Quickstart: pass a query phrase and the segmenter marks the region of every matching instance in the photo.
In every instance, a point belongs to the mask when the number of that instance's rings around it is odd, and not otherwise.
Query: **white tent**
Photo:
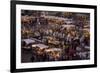
[[[38,47],[43,48],[47,48],[49,47],[43,44],[33,44],[32,47]]]
[[[68,29],[72,27],[75,27],[75,25],[62,25],[63,28],[68,28]]]
[[[46,52],[55,51],[61,51],[61,49],[59,48],[49,48],[51,49],[47,49]]]
[[[22,41],[23,41],[27,44],[34,43],[35,41],[36,40],[28,39],[22,39]]]

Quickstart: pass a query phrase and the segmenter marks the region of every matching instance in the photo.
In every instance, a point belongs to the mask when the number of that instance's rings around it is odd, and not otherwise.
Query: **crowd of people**
[[[58,17],[57,15],[57,11],[56,13],[54,12],[52,13],[53,15],[50,14],[45,11],[31,11],[31,13],[23,11],[22,16],[21,23],[22,23],[21,27],[21,31],[22,39],[35,39],[35,43],[31,43],[29,46],[32,52],[32,58],[31,56],[30,61],[34,62],[49,61],[55,61],[72,60],[85,60],[90,59],[90,41],[89,22],[89,14],[81,13],[82,14],[76,13],[70,13],[74,15],[67,15],[65,18],[63,11]],[[37,44],[42,44],[47,46],[49,47],[45,47],[41,48],[41,46],[38,46],[32,47],[32,45],[36,45]],[[21,46],[26,46],[25,44]],[[68,21],[69,19],[70,21],[70,22]],[[76,18],[78,19],[75,19]],[[87,26],[89,27],[86,27]],[[24,55],[23,56],[24,58]]]

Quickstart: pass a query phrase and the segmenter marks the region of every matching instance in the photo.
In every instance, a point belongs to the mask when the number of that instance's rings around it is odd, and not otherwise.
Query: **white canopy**
[[[62,25],[62,27],[67,28],[75,27],[75,25]]]
[[[22,39],[23,42],[24,40],[26,44],[34,43],[35,41],[36,40],[28,39]]]
[[[38,47],[43,48],[47,48],[49,47],[43,44],[33,44],[32,47]]]
[[[61,49],[59,48],[49,48],[51,49],[47,49],[46,52],[55,51],[61,51]]]

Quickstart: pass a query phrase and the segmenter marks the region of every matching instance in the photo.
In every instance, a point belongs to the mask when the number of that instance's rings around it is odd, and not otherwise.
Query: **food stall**
[[[43,54],[45,49],[49,47],[48,46],[43,44],[33,44],[32,47],[33,52],[35,48],[35,51],[38,55]]]
[[[31,39],[23,39],[21,40],[22,48],[29,50],[31,49],[31,44],[35,43],[35,40]]]
[[[48,48],[50,49],[46,49],[45,51],[49,58],[50,59],[55,60],[59,60],[61,57],[62,52],[61,48]]]
[[[63,28],[68,28],[66,29],[75,28],[75,25],[62,25]]]

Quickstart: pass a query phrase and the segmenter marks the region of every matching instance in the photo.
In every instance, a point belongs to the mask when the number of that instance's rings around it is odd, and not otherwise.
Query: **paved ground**
[[[26,62],[24,63],[28,62],[31,62],[32,52],[28,50],[29,51],[23,50],[21,52],[21,62],[23,63]]]

